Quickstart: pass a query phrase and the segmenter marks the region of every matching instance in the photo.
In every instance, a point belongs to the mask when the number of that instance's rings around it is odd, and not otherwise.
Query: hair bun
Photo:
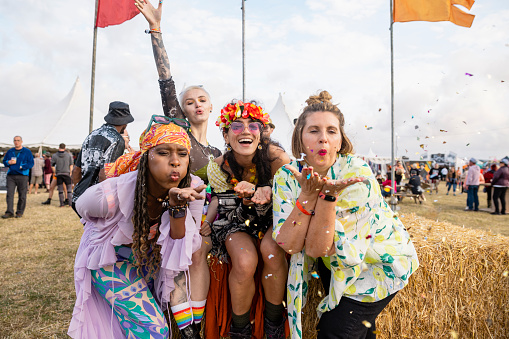
[[[306,104],[309,106],[314,104],[323,103],[331,103],[332,96],[328,92],[324,90],[325,91],[321,91],[318,95],[313,95],[309,97],[306,101]]]

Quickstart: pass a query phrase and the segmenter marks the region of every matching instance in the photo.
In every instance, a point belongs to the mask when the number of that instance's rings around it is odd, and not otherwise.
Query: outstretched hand
[[[272,198],[272,187],[270,186],[265,186],[261,187],[257,187],[256,191],[251,200],[253,203],[262,205],[270,202]]]
[[[357,183],[362,182],[366,179],[362,177],[355,177],[355,178],[335,180],[327,180],[325,184],[323,186],[321,191],[325,194],[328,195],[336,196],[336,197],[347,187]]]
[[[321,177],[318,173],[313,171],[313,167],[304,167],[300,173],[296,168],[288,164],[284,166],[294,175],[296,179],[299,183],[301,187],[301,192],[309,195],[314,194],[318,194],[318,193],[326,182],[328,178]]]
[[[234,190],[240,198],[251,198],[255,192],[255,185],[246,181],[240,181],[234,188]]]
[[[162,14],[162,1],[159,1],[159,5],[158,5],[157,9],[147,0],[135,0],[135,6],[142,14],[145,17],[149,24],[150,29],[160,29],[160,25]]]
[[[170,206],[181,206],[191,201],[204,199],[204,196],[200,194],[207,186],[203,184],[195,188],[188,187],[184,188],[180,188],[176,187],[170,189],[169,194],[169,202]]]

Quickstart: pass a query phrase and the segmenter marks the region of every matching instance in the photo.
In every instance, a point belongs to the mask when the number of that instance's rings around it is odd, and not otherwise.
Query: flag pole
[[[394,195],[396,187],[395,172],[395,143],[394,120],[394,76],[393,35],[393,0],[390,0],[390,39],[391,61],[391,182],[392,186],[390,203],[392,211],[396,212],[397,203],[397,199]]]
[[[94,26],[93,49],[92,62],[91,83],[90,106],[89,129],[89,133],[91,133],[93,129],[93,119],[94,101],[95,79],[96,52],[97,34],[97,16],[98,10],[99,0],[96,0],[95,11],[94,22]]]
[[[242,8],[241,6],[242,12],[242,100],[244,103],[245,99],[245,1],[247,0],[241,0],[242,2]]]

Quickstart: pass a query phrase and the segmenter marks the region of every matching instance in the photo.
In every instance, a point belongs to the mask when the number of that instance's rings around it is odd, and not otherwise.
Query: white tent
[[[83,141],[89,133],[89,101],[86,97],[81,86],[81,83],[78,77],[68,95],[52,108],[34,114],[23,116],[13,116],[0,114],[0,121],[2,121],[0,128],[0,147],[13,147],[12,138],[16,135],[21,135],[23,139],[23,146],[31,148],[45,147],[58,148],[59,143],[65,143],[68,149],[76,149],[80,148]],[[96,109],[94,109],[94,126],[98,126],[105,122],[103,120],[104,114]],[[23,132],[28,130],[32,132],[29,135]]]
[[[286,152],[290,155],[291,153],[291,140],[294,127],[293,121],[287,112],[285,107],[281,93],[279,93],[279,97],[274,107],[269,114],[273,124],[276,126],[271,136],[272,139],[279,142],[284,148]]]

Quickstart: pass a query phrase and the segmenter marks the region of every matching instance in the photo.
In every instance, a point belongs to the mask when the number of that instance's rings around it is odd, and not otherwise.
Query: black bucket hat
[[[114,101],[109,104],[109,110],[108,114],[103,119],[108,123],[117,126],[119,126],[130,123],[134,121],[134,119],[130,113],[129,105],[126,103],[118,101]]]

